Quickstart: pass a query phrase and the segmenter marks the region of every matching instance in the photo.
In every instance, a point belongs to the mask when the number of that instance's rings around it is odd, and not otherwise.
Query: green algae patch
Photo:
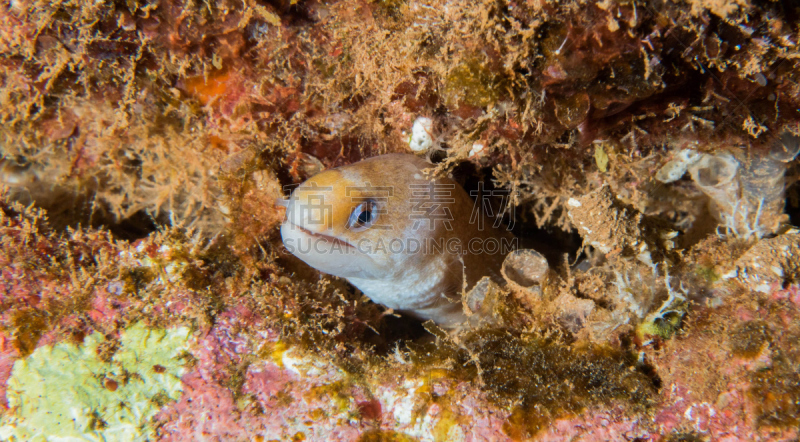
[[[608,168],[609,159],[608,155],[605,151],[602,144],[595,145],[595,151],[594,155],[595,161],[599,171],[604,173],[607,172]]]
[[[661,314],[658,312],[648,315],[636,328],[636,332],[639,337],[644,340],[654,336],[663,339],[669,339],[677,332],[681,325],[685,312],[682,308],[677,310],[668,312]]]
[[[99,355],[106,340],[99,332],[88,336],[81,345],[64,343],[38,348],[27,358],[18,360],[14,365],[7,392],[10,411],[0,429],[0,439],[16,441],[75,440],[102,440],[135,441],[152,439],[154,429],[150,427],[150,420],[165,403],[178,399],[182,391],[181,375],[185,372],[183,355],[189,348],[190,335],[189,328],[151,329],[139,323],[122,332],[118,349],[107,363]]]

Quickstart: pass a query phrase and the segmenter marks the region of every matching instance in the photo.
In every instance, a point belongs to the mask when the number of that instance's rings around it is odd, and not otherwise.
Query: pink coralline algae
[[[169,405],[155,417],[156,421],[161,423],[159,430],[160,439],[168,441],[197,440],[223,440],[245,438],[248,433],[246,426],[229,390],[220,385],[204,379],[199,372],[193,372],[184,376],[182,380],[184,384],[184,394],[178,403]]]
[[[14,362],[19,356],[18,352],[14,349],[10,339],[5,333],[0,332],[0,411],[4,411],[7,409],[8,405],[6,397],[6,383],[11,374]]]
[[[258,327],[256,323],[243,318],[250,316],[246,309],[239,308],[222,314],[212,329],[206,333],[192,353],[197,360],[194,369],[183,376],[184,394],[178,402],[166,406],[157,417],[160,439],[166,441],[247,439],[257,435],[265,440],[287,438],[303,432],[309,440],[351,440],[357,437],[362,427],[354,411],[358,395],[352,400],[343,395],[349,392],[349,387],[342,387],[342,376],[336,374],[331,366],[324,366],[325,372],[316,369],[313,375],[300,374],[288,359],[275,355],[276,360],[248,363],[261,346],[271,346],[276,341],[274,333],[266,330],[260,334],[265,338],[257,343],[234,331],[242,327]],[[355,424],[351,424],[349,412],[353,414]]]
[[[665,395],[664,404],[653,419],[657,429],[656,434],[668,434],[673,431],[691,432],[708,437],[712,440],[727,441],[737,440],[790,441],[798,439],[798,432],[796,428],[780,429],[758,428],[754,419],[755,412],[753,401],[748,396],[746,384],[735,385],[729,390],[720,394],[711,404],[694,397],[687,385],[672,384]]]
[[[558,419],[550,427],[537,436],[536,440],[541,442],[578,441],[628,441],[640,438],[647,440],[651,434],[641,428],[640,419],[632,419],[619,409],[612,409],[603,411],[597,410],[586,411],[582,416],[569,419]]]
[[[199,336],[187,359],[189,371],[182,377],[183,393],[178,401],[166,404],[154,419],[159,441],[201,440],[219,441],[245,439],[258,440],[356,440],[363,434],[403,434],[425,441],[446,437],[467,441],[511,441],[506,428],[509,411],[493,404],[475,383],[457,382],[440,374],[426,378],[381,377],[370,379],[353,378],[334,365],[303,350],[285,345],[276,333],[244,306],[238,306],[219,314],[211,328],[198,330]],[[589,408],[578,414],[557,419],[531,439],[541,441],[595,441],[664,440],[670,434],[694,434],[709,440],[797,440],[797,429],[759,426],[757,404],[751,393],[746,374],[765,363],[741,358],[725,362],[723,353],[707,348],[701,338],[677,341],[654,354],[649,346],[644,351],[669,373],[669,366],[680,367],[680,361],[703,354],[705,363],[720,364],[715,371],[740,381],[731,383],[714,397],[692,385],[697,379],[675,375],[665,377],[655,408],[647,414],[632,414],[620,404],[602,408]],[[112,320],[126,307],[113,299],[114,283],[98,288],[87,312],[95,321]],[[1,394],[14,362],[19,356],[8,334],[0,335],[0,390]],[[762,320],[763,313],[745,310],[736,315],[743,321]],[[770,296],[778,302],[785,302],[795,294],[796,286]],[[54,342],[59,338],[48,331],[38,345]],[[447,398],[447,402],[430,402],[434,397]],[[796,318],[789,309],[786,320]]]
[[[182,378],[184,385],[184,393],[179,402],[167,406],[155,419],[160,423],[159,434],[163,440],[227,440],[231,438],[241,438],[259,426],[238,410],[234,398],[228,369],[242,363],[243,358],[250,350],[247,342],[237,336],[231,336],[232,323],[239,322],[231,319],[231,314],[222,315],[219,322],[200,339],[192,355],[197,359],[195,367]]]
[[[800,284],[793,284],[784,289],[780,289],[777,284],[775,284],[771,293],[771,299],[776,300],[787,300],[789,301],[799,308],[800,308]]]

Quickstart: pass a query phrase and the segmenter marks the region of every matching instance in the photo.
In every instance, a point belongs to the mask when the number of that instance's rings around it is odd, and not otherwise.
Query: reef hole
[[[800,227],[800,181],[797,181],[787,187],[786,194],[785,212],[789,217],[790,224],[796,227]]]
[[[567,231],[549,223],[540,229],[537,224],[533,211],[534,202],[525,202],[520,205],[512,208],[502,216],[502,228],[509,228],[511,232],[518,241],[519,248],[534,249],[546,257],[551,267],[563,264],[565,253],[572,263],[581,247],[582,239],[576,230]],[[453,170],[453,178],[461,184],[474,201],[478,198],[483,198],[483,203],[489,205],[492,214],[497,214],[505,210],[508,203],[508,191],[494,184],[491,167],[478,168],[472,162],[462,162]]]

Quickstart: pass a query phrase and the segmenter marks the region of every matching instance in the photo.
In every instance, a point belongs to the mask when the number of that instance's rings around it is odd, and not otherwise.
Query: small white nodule
[[[567,203],[569,205],[573,207],[581,207],[581,203],[576,199],[572,198],[570,198]]]
[[[430,118],[419,116],[414,122],[412,128],[412,133],[409,139],[409,146],[413,152],[424,152],[431,148],[433,144],[432,131],[433,122]]]
[[[472,146],[468,156],[471,157],[475,156],[479,154],[484,151],[485,147],[483,144],[478,143],[474,143]]]

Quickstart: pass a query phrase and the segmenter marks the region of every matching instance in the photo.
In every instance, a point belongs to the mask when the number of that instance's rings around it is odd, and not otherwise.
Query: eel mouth
[[[288,222],[289,225],[299,230],[305,234],[309,236],[317,238],[349,249],[358,250],[355,246],[348,242],[335,237],[311,231],[301,226]]]

